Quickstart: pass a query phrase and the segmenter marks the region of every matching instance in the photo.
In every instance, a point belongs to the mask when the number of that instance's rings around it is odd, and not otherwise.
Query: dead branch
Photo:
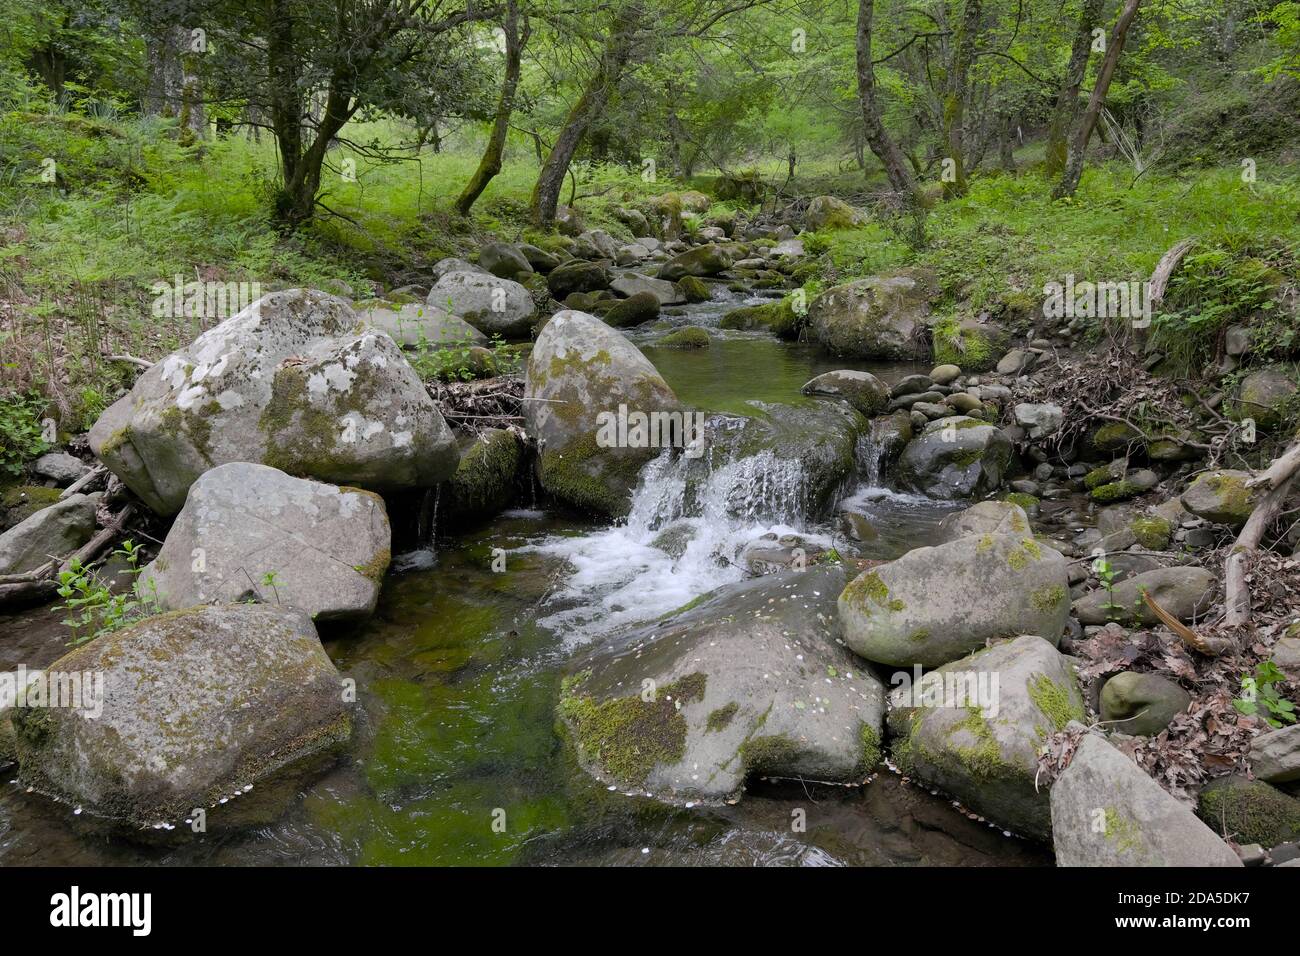
[[[12,603],[25,603],[48,600],[57,592],[59,575],[72,569],[74,563],[79,562],[84,565],[94,560],[123,530],[135,513],[135,504],[128,503],[97,533],[83,546],[63,560],[53,559],[33,570],[22,574],[0,576],[0,606]]]
[[[1293,471],[1258,502],[1234,543],[1224,566],[1225,586],[1225,625],[1231,626],[1248,625],[1251,619],[1251,601],[1247,575],[1248,557],[1257,550],[1266,531],[1279,518],[1296,475],[1293,467]]]
[[[103,477],[107,472],[107,468],[102,464],[98,464],[60,493],[60,500],[66,499],[79,492],[84,488]]]
[[[133,364],[145,369],[151,368],[155,363],[133,356],[126,354],[112,354],[103,356],[107,360]]]
[[[1154,309],[1162,302],[1170,278],[1187,253],[1195,244],[1197,240],[1194,236],[1183,239],[1170,248],[1161,258],[1151,276],[1150,283],[1150,305]]]
[[[1293,476],[1300,467],[1300,440],[1296,442],[1277,458],[1263,471],[1245,482],[1247,487],[1266,487],[1270,489],[1276,489],[1280,484]]]

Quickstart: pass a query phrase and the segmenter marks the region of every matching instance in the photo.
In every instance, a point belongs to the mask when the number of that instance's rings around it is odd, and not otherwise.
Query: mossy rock
[[[657,347],[679,349],[692,349],[709,348],[711,339],[706,329],[694,326],[674,330],[653,343]]]
[[[58,502],[62,489],[28,485],[8,485],[0,493],[0,531],[6,530],[19,524],[35,513]]]
[[[461,526],[490,517],[508,508],[515,498],[521,469],[524,462],[524,450],[518,438],[512,432],[501,429],[488,429],[482,433],[462,455],[457,471],[445,485],[446,499],[440,514],[452,526]]]
[[[1260,490],[1246,487],[1246,483],[1252,476],[1250,472],[1228,469],[1222,469],[1198,475],[1180,497],[1183,507],[1193,514],[1212,522],[1238,527],[1244,525],[1258,502]]]
[[[793,340],[798,338],[803,326],[804,318],[794,311],[792,300],[788,298],[758,305],[742,307],[728,312],[720,321],[720,328],[735,330],[765,330],[785,340]]]
[[[1213,780],[1202,789],[1198,797],[1197,814],[1216,832],[1224,832],[1239,844],[1255,843],[1268,848],[1300,838],[1300,801],[1264,782],[1234,775]]]
[[[936,363],[957,365],[966,373],[975,373],[993,369],[1006,350],[1009,338],[1004,331],[996,326],[971,320],[958,321],[954,318],[947,318],[936,324],[932,330],[933,359]]]
[[[1248,418],[1253,420],[1260,430],[1275,430],[1287,423],[1295,424],[1300,409],[1298,376],[1294,368],[1278,365],[1251,372],[1242,379],[1232,399],[1226,404],[1225,411],[1228,417],[1238,421]]]
[[[635,326],[657,318],[660,313],[660,301],[654,293],[646,291],[637,293],[624,300],[618,302],[602,314],[605,322],[614,328],[625,328]]]
[[[688,303],[698,303],[710,301],[712,297],[709,285],[698,277],[687,275],[676,280],[676,285]]]

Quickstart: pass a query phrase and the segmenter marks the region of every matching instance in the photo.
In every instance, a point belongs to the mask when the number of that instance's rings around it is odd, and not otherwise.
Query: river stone
[[[1257,777],[1272,783],[1289,783],[1300,780],[1300,723],[1261,734],[1252,740],[1249,752],[1249,762],[1252,773]]]
[[[486,347],[489,343],[488,337],[462,319],[440,308],[426,304],[410,303],[395,309],[384,306],[376,306],[359,311],[360,318],[368,324],[386,333],[400,346],[424,346],[438,348],[479,346]]]
[[[561,301],[574,292],[593,292],[608,288],[611,280],[610,273],[606,266],[598,262],[592,262],[576,259],[557,266],[547,277],[547,284],[553,297]]]
[[[307,613],[299,609],[253,604],[199,607],[152,617],[79,647],[49,666],[46,674],[97,674],[102,682],[102,712],[96,717],[78,709],[16,707],[12,711],[22,784],[64,799],[91,814],[144,827],[160,821],[178,824],[196,807],[209,808],[293,764],[343,743],[351,733],[351,705],[346,703],[341,678],[325,652]]]
[[[454,472],[457,454],[454,438],[419,378],[389,335],[365,326],[344,301],[318,291],[292,290],[269,294],[145,371],[128,394],[104,412],[89,433],[90,447],[115,474],[152,509],[163,516],[179,512],[191,484],[206,470],[229,461],[258,461],[296,475],[381,490],[432,486]]]
[[[809,231],[851,229],[862,225],[867,221],[861,212],[836,197],[824,195],[816,197],[809,202],[805,215],[805,225]]]
[[[809,309],[809,323],[815,338],[833,354],[858,358],[896,360],[909,360],[927,355],[926,321],[929,311],[926,289],[914,274],[904,272],[892,275],[877,276],[834,287],[816,298]]]
[[[523,255],[533,270],[539,273],[548,273],[559,264],[559,260],[554,254],[529,243],[521,243],[518,247],[519,252]]]
[[[981,502],[965,510],[948,514],[940,522],[938,532],[940,540],[946,542],[970,535],[1005,534],[1024,536],[1031,534],[1027,512],[1018,505],[1010,502],[989,500]]]
[[[1217,833],[1226,833],[1238,845],[1257,844],[1268,849],[1300,838],[1300,801],[1263,781],[1250,779],[1242,775],[1235,774],[1213,779],[1201,789],[1198,798],[1197,815]]]
[[[626,299],[618,301],[601,316],[607,324],[616,328],[625,328],[632,327],[657,318],[660,313],[660,301],[653,292],[640,292]]]
[[[446,484],[440,504],[440,515],[455,527],[495,515],[509,507],[515,497],[519,475],[524,461],[524,448],[514,432],[502,429],[485,429],[462,455],[457,471]]]
[[[965,416],[951,416],[929,422],[921,434],[912,440],[903,451],[898,464],[898,479],[903,486],[936,498],[951,499],[989,494],[998,488],[1010,463],[1012,454],[1010,441],[999,428]]]
[[[602,411],[617,416],[621,404],[630,412],[651,413],[681,411],[677,398],[651,363],[622,334],[590,314],[564,309],[547,321],[530,354],[526,371],[524,413],[528,434],[539,443],[537,470],[540,483],[547,492],[577,508],[617,517],[626,515],[642,464],[662,453],[659,447],[601,447],[598,442]]]
[[[1145,866],[1241,866],[1237,854],[1181,802],[1164,790],[1130,759],[1097,734],[1084,734],[1069,765],[1050,789],[1052,836],[1058,866],[1122,867]]]
[[[102,495],[96,494],[74,494],[63,500],[37,511],[0,535],[0,574],[20,574],[34,570],[54,559],[63,560],[89,541],[96,529],[96,511]]]
[[[61,487],[69,485],[83,476],[90,468],[81,459],[64,452],[50,452],[39,457],[31,464],[31,471],[36,477],[52,481]]]
[[[482,247],[479,254],[479,265],[488,272],[502,278],[514,278],[520,273],[530,273],[534,271],[530,262],[520,249],[508,243],[502,242],[489,242]]]
[[[889,400],[889,389],[881,380],[870,372],[851,370],[836,370],[819,375],[805,384],[801,390],[804,395],[826,396],[843,399],[862,414],[871,417],[883,411]]]
[[[1160,621],[1142,598],[1144,591],[1166,611],[1181,621],[1188,622],[1210,608],[1217,586],[1217,577],[1202,568],[1189,566],[1155,568],[1114,583],[1111,593],[1103,588],[1097,588],[1073,603],[1073,612],[1081,623],[1100,625],[1113,620],[1120,623],[1152,625]]]
[[[536,319],[536,308],[532,296],[524,286],[513,280],[481,272],[451,272],[438,280],[428,293],[427,304],[460,316],[467,322],[487,335],[498,334],[507,338],[527,338]]]
[[[1064,420],[1064,413],[1060,406],[1047,403],[1018,403],[1013,410],[1016,423],[1026,430],[1029,438],[1036,440],[1052,435],[1061,428]]]
[[[445,276],[453,273],[464,272],[482,274],[486,273],[486,270],[461,258],[449,257],[437,262],[430,271],[431,280],[435,283]]]
[[[1100,692],[1100,709],[1102,721],[1117,722],[1111,729],[1117,732],[1137,736],[1153,736],[1166,728],[1174,717],[1185,710],[1191,701],[1190,694],[1174,682],[1155,674],[1131,672],[1123,672],[1108,679]]]
[[[657,274],[660,279],[671,281],[678,280],[688,276],[697,277],[707,277],[716,275],[730,268],[733,260],[730,254],[719,244],[707,244],[686,251],[677,255],[660,266]]]
[[[647,792],[666,802],[715,802],[739,796],[748,777],[758,775],[859,783],[879,761],[884,696],[881,682],[835,642],[833,598],[843,583],[844,573],[838,566],[821,566],[747,581],[719,590],[698,605],[652,625],[609,640],[575,663],[562,691],[558,714],[584,768],[604,784]],[[650,688],[654,697],[647,702],[643,689]]]
[[[291,477],[273,468],[253,463],[229,463],[208,471],[195,482],[155,561],[142,570],[139,580],[143,593],[156,595],[163,610],[178,610],[200,604],[236,603],[247,598],[299,608],[318,621],[361,620],[374,612],[383,576],[389,564],[391,535],[384,501],[373,493]],[[263,582],[266,575],[274,573],[274,586]]]
[[[1024,635],[950,662],[925,677],[917,687],[902,686],[889,694],[889,721],[894,759],[901,770],[947,792],[971,809],[1000,825],[1031,837],[1046,838],[1051,830],[1048,790],[1035,787],[1039,750],[1051,734],[1084,717],[1083,696],[1066,658],[1040,636]]]
[[[1300,390],[1294,373],[1289,373],[1283,366],[1272,366],[1249,373],[1242,379],[1232,400],[1226,403],[1225,411],[1228,417],[1238,420],[1249,418],[1254,420],[1257,427],[1263,430],[1274,429],[1284,423],[1286,409]]]
[[[961,376],[961,368],[954,364],[944,364],[936,367],[931,371],[929,377],[935,384],[944,385],[950,384]]]
[[[857,576],[840,595],[838,606],[848,647],[869,660],[896,666],[936,666],[957,659],[993,639],[1022,634],[1036,634],[1056,646],[1069,618],[1067,565],[1063,555],[1025,536],[1008,534],[987,534],[963,537],[932,547],[919,548]]]
[[[640,293],[651,293],[657,298],[661,306],[686,303],[686,298],[677,285],[672,282],[647,276],[634,272],[623,272],[609,284],[610,288],[621,295],[630,298]]]
[[[1241,470],[1224,469],[1199,474],[1183,493],[1180,499],[1184,508],[1193,514],[1212,522],[1238,527],[1244,525],[1256,505],[1259,494],[1258,490],[1246,487],[1245,482],[1252,477],[1252,473]]]
[[[617,257],[619,243],[604,230],[592,229],[583,232],[575,238],[575,255],[581,258],[591,260],[612,260]]]

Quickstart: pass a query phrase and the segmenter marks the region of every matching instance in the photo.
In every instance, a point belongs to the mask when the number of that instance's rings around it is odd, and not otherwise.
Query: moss
[[[868,602],[872,602],[879,606],[895,612],[903,610],[905,606],[901,600],[890,599],[888,588],[877,572],[871,571],[863,574],[848,584],[841,595],[855,604],[862,612],[869,612]]]
[[[711,300],[711,294],[708,284],[701,279],[693,276],[685,276],[675,282],[679,289],[688,302],[693,303],[705,302]]]
[[[969,467],[980,463],[984,456],[984,449],[980,448],[960,449],[950,456],[948,460],[950,464],[963,468]]]
[[[1026,493],[1016,492],[1010,492],[1003,496],[1002,500],[1016,505],[1028,512],[1039,505],[1039,499],[1032,495]]]
[[[721,707],[716,709],[709,713],[706,720],[706,730],[710,732],[719,732],[724,729],[730,724],[738,709],[738,705],[733,701]]]
[[[922,628],[915,631],[908,636],[907,641],[914,643],[921,643],[930,639],[932,633],[926,628]]]
[[[1124,853],[1132,853],[1140,850],[1142,846],[1140,829],[1135,822],[1123,816],[1114,807],[1107,807],[1104,811],[1105,838],[1116,844],[1118,850]]]
[[[1027,688],[1030,697],[1034,704],[1050,721],[1055,731],[1063,730],[1070,721],[1076,720],[1082,721],[1085,717],[1081,699],[1067,686],[1054,681],[1045,674],[1035,674],[1028,683]]]
[[[1088,472],[1085,476],[1083,480],[1085,488],[1091,490],[1114,481],[1116,477],[1110,465],[1103,465]]]
[[[454,523],[494,513],[505,508],[513,496],[516,480],[523,458],[523,450],[514,435],[504,430],[492,430],[485,433],[461,458],[456,471],[447,483],[448,503],[446,513]]]
[[[744,307],[730,311],[721,320],[720,327],[725,329],[746,330],[764,329],[783,339],[794,339],[798,337],[803,324],[803,318],[794,312],[792,300],[787,298],[779,301]]]
[[[212,424],[206,416],[214,403],[210,403],[199,411],[187,412],[174,405],[169,406],[161,415],[160,423],[162,433],[173,438],[184,436],[208,463],[212,463],[210,443],[212,428]]]
[[[948,317],[936,324],[932,333],[935,364],[954,364],[967,373],[985,371],[995,366],[1001,353],[1000,345],[986,330],[965,326],[956,317]]]
[[[615,517],[625,516],[630,506],[630,490],[636,485],[641,467],[648,456],[633,449],[604,449],[599,447],[594,434],[586,431],[562,450],[544,449],[538,459],[538,477],[548,491],[576,507]]]
[[[1131,529],[1142,547],[1149,550],[1160,551],[1168,546],[1172,530],[1172,525],[1168,520],[1155,516],[1136,518],[1130,525]]]
[[[740,748],[740,755],[746,772],[775,772],[780,769],[789,767],[799,754],[799,747],[789,736],[781,734],[755,737],[744,742]]]
[[[1019,571],[1025,569],[1031,562],[1040,560],[1042,556],[1041,546],[1031,538],[1023,538],[1017,548],[1013,549],[1008,556],[1008,563],[1013,570]]]
[[[560,714],[572,729],[580,750],[586,758],[596,763],[613,778],[624,785],[641,786],[657,765],[674,763],[684,757],[687,725],[679,709],[682,703],[703,698],[707,677],[701,673],[694,673],[658,690],[653,701],[645,701],[638,695],[611,698],[600,702],[577,692],[586,679],[566,683],[560,705]]]
[[[391,562],[391,549],[386,547],[377,550],[369,562],[353,567],[356,571],[377,584],[381,582]]]
[[[14,485],[5,488],[0,495],[0,521],[0,527],[11,527],[20,523],[37,512],[58,502],[62,491],[57,488],[46,488],[42,486]]]
[[[1221,499],[1222,504],[1218,510],[1248,516],[1254,510],[1250,491],[1240,476],[1214,472],[1203,479],[1208,487]]]
[[[654,343],[657,347],[668,348],[686,349],[707,348],[711,342],[710,336],[704,329],[692,326],[680,329],[665,335]]]
[[[951,752],[967,771],[977,780],[988,780],[1002,775],[1006,768],[999,746],[986,719],[978,707],[968,707],[966,717],[950,726],[947,732]],[[974,743],[968,746],[952,744],[951,737],[962,730],[974,737]]]
[[[1093,500],[1101,503],[1114,502],[1129,499],[1141,494],[1143,489],[1128,480],[1122,480],[1094,487],[1090,494]]]
[[[881,739],[879,733],[867,723],[861,723],[859,730],[859,757],[855,770],[857,775],[864,776],[873,770],[880,764],[882,757]]]
[[[1123,422],[1113,422],[1099,427],[1092,433],[1091,442],[1097,449],[1105,451],[1114,451],[1122,449],[1132,444],[1141,443],[1142,438],[1135,428]]]
[[[1300,837],[1300,802],[1264,782],[1237,777],[1227,777],[1213,781],[1202,790],[1199,796],[1197,813],[1216,833],[1224,831],[1239,844],[1256,843],[1268,848]]]
[[[1068,594],[1065,588],[1060,585],[1051,585],[1038,588],[1031,595],[1031,603],[1035,609],[1045,613],[1052,611],[1060,605],[1063,601],[1067,600]]]

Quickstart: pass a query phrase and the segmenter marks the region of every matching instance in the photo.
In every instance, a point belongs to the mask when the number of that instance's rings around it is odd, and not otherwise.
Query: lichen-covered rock
[[[599,413],[617,416],[621,404],[629,411],[647,414],[681,412],[678,400],[653,365],[620,333],[592,315],[566,309],[554,315],[543,328],[530,355],[526,370],[525,399],[524,410],[527,432],[539,443],[538,478],[545,491],[574,506],[609,516],[626,515],[641,466],[663,450],[655,447],[601,447]]]
[[[1084,624],[1103,624],[1111,621],[1149,625],[1157,624],[1160,620],[1142,598],[1143,593],[1148,593],[1166,612],[1186,623],[1209,609],[1217,587],[1217,577],[1200,567],[1181,566],[1154,569],[1122,579],[1109,590],[1102,588],[1095,589],[1073,603],[1074,615]]]
[[[931,421],[905,448],[898,462],[897,477],[903,486],[937,498],[949,499],[985,495],[997,490],[1010,464],[1012,452],[1010,442],[1000,428],[965,416],[950,416]]]
[[[1030,535],[1029,519],[1025,510],[1014,502],[989,500],[981,502],[965,510],[948,514],[940,522],[938,532],[940,539],[946,542],[970,535],[1007,534],[1022,536]]]
[[[948,663],[925,676],[918,685],[898,687],[889,696],[888,724],[894,739],[891,752],[900,769],[950,793],[968,807],[1000,825],[1029,836],[1044,838],[1052,831],[1048,790],[1035,787],[1039,750],[1050,735],[1084,716],[1082,693],[1067,661],[1047,640],[1026,634]]]
[[[0,574],[20,574],[34,570],[50,561],[52,556],[63,560],[91,539],[96,529],[96,511],[101,495],[76,494],[35,512],[16,525],[0,535]]]
[[[957,659],[993,639],[1023,634],[1037,635],[1056,646],[1069,617],[1068,573],[1063,556],[1029,537],[1012,534],[983,534],[964,537],[933,547],[915,549],[895,560],[864,572],[848,585],[839,597],[838,607],[848,646],[866,659],[896,666],[936,666]]]
[[[824,566],[749,581],[726,588],[655,625],[612,639],[574,664],[563,690],[558,713],[583,767],[603,783],[646,791],[667,802],[718,801],[739,795],[747,777],[761,775],[859,783],[879,761],[884,695],[880,681],[835,642],[833,600],[845,577],[838,567]]]
[[[451,272],[438,280],[428,293],[427,304],[461,317],[468,323],[488,335],[498,334],[511,339],[528,338],[537,316],[536,307],[531,293],[520,282],[481,272]]]
[[[832,288],[813,301],[809,310],[809,324],[816,339],[832,353],[849,357],[894,360],[910,360],[927,356],[929,351],[926,341],[926,320],[929,313],[927,285],[914,274],[903,272],[898,274],[871,277]]]
[[[1152,736],[1165,729],[1174,717],[1185,710],[1191,701],[1190,694],[1177,684],[1157,674],[1128,672],[1113,675],[1103,686],[1100,698],[1101,719],[1114,724],[1109,728],[1118,732],[1135,736]]]
[[[863,415],[873,417],[882,412],[889,401],[889,388],[878,378],[870,372],[851,370],[836,370],[819,375],[805,384],[801,390],[804,395],[825,396],[842,399]]]
[[[1164,790],[1130,759],[1096,734],[1084,734],[1069,765],[1050,788],[1051,832],[1058,866],[1124,867],[1141,866],[1241,866],[1238,855],[1182,803]]]
[[[441,516],[454,525],[458,526],[494,515],[510,506],[516,493],[519,474],[524,462],[524,451],[520,441],[513,432],[502,429],[486,429],[463,454],[456,472],[447,483],[440,506]]]
[[[674,282],[688,276],[700,278],[717,275],[731,267],[733,259],[723,246],[715,244],[706,244],[683,252],[664,263],[658,270],[658,278]]]
[[[145,371],[128,394],[103,413],[89,434],[91,449],[151,508],[163,516],[179,512],[189,488],[204,471],[231,461],[261,462],[290,474],[378,490],[433,486],[454,472],[458,454],[452,433],[398,346],[387,334],[365,326],[344,301],[318,291],[294,290],[267,295]]]
[[[339,674],[325,652],[308,615],[302,610],[265,605],[244,604],[194,608],[153,617],[80,646],[48,667],[46,674],[95,675],[102,681],[99,714],[90,708],[15,707],[12,712],[21,781],[96,815],[143,827],[160,822],[178,823],[196,808],[208,809],[305,759],[336,747],[351,735],[351,712]]]
[[[488,337],[462,319],[440,308],[426,304],[409,303],[396,308],[380,305],[358,309],[362,321],[385,332],[398,344],[403,346],[440,348],[482,346],[490,344]]]
[[[840,230],[858,227],[865,223],[865,216],[844,201],[832,196],[823,195],[816,197],[809,202],[805,215],[805,224],[810,231],[829,230]]]
[[[299,608],[318,621],[363,619],[373,613],[390,556],[391,534],[384,501],[374,493],[295,478],[262,464],[235,462],[212,469],[196,480],[155,561],[143,570],[138,581],[144,593],[156,596],[163,610],[179,610],[199,604],[235,603],[249,598]]]
[[[1259,490],[1246,487],[1245,482],[1252,476],[1250,472],[1228,469],[1200,473],[1183,493],[1180,500],[1186,510],[1197,516],[1212,522],[1238,527],[1244,525],[1258,501]]]
[[[1269,848],[1300,838],[1300,801],[1260,780],[1252,780],[1242,775],[1230,775],[1212,780],[1200,790],[1196,814],[1216,832],[1225,832],[1240,845],[1254,843]]]
[[[1233,398],[1226,406],[1227,415],[1236,420],[1253,419],[1257,427],[1264,430],[1273,430],[1284,423],[1287,409],[1293,402],[1300,388],[1294,373],[1281,366],[1272,366],[1251,372],[1243,377]]]

